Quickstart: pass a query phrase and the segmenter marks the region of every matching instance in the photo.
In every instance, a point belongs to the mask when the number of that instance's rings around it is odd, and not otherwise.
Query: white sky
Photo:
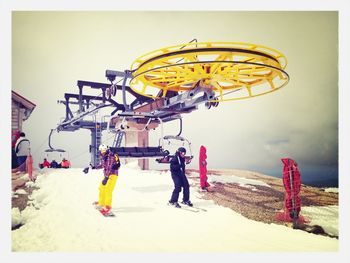
[[[208,110],[202,107],[197,111],[184,116],[183,136],[187,137],[192,143],[194,154],[197,158],[200,145],[205,145],[208,150],[208,164],[214,168],[242,168],[280,174],[282,157],[293,157],[304,170],[304,174],[311,173],[319,179],[328,175],[337,176],[338,150],[338,67],[338,37],[337,12],[160,12],[41,12],[14,12],[12,18],[12,88],[38,105],[29,120],[22,127],[31,141],[35,164],[43,159],[43,151],[48,148],[47,141],[50,129],[55,128],[65,115],[65,107],[55,101],[63,100],[65,92],[78,93],[77,80],[108,82],[104,76],[105,69],[121,70],[129,69],[133,61],[144,53],[170,45],[186,43],[195,38],[199,41],[212,41],[243,42],[261,44],[281,51],[288,59],[286,70],[291,78],[290,83],[278,92],[248,100],[221,103],[217,109]],[[52,146],[68,150],[73,166],[82,167],[90,161],[89,151],[90,132],[86,130],[75,132],[64,132],[52,135]],[[165,124],[165,131],[174,135],[178,133],[178,121],[173,124]],[[153,144],[158,144],[159,134],[151,137]]]
[[[167,30],[159,33],[159,27],[173,23],[171,19],[164,20],[152,27],[152,33],[143,29],[150,23],[138,23],[128,38],[120,34],[116,42],[100,41],[80,33],[77,40],[79,28],[65,27],[71,38],[60,46],[75,47],[74,51],[64,54],[59,53],[66,62],[64,68],[55,64],[50,52],[43,48],[44,53],[35,56],[30,55],[35,49],[26,52],[23,62],[27,63],[36,60],[38,65],[34,68],[27,67],[25,71],[33,71],[32,76],[28,77],[21,65],[13,63],[13,78],[11,82],[11,22],[11,10],[92,10],[153,10],[159,9],[172,10],[253,10],[340,11],[339,45],[340,51],[339,63],[340,71],[339,79],[340,83],[339,98],[340,120],[339,124],[340,134],[340,189],[342,200],[349,200],[349,168],[347,159],[349,155],[348,139],[349,129],[347,118],[349,91],[345,88],[350,76],[344,72],[349,69],[348,59],[350,42],[348,26],[350,13],[343,0],[327,1],[295,1],[288,3],[277,1],[252,1],[236,4],[226,4],[230,1],[201,2],[200,6],[186,2],[186,6],[180,1],[172,3],[155,1],[142,1],[133,7],[127,1],[118,5],[109,1],[102,3],[91,1],[78,2],[64,1],[55,2],[14,0],[1,2],[1,64],[0,93],[2,117],[1,128],[7,136],[0,136],[1,149],[9,148],[9,141],[3,138],[10,138],[10,92],[11,88],[27,97],[38,105],[25,127],[32,142],[40,146],[48,132],[64,114],[63,105],[56,105],[56,100],[62,98],[64,92],[72,92],[76,90],[75,84],[78,79],[97,81],[104,81],[104,70],[108,68],[117,70],[127,68],[136,57],[146,52],[166,46],[186,42],[193,38],[205,41],[244,41],[267,45],[280,51],[287,56],[289,63],[286,70],[291,75],[291,82],[280,91],[249,101],[236,102],[223,104],[213,111],[204,110],[206,115],[202,115],[198,112],[191,114],[191,119],[197,118],[196,127],[200,127],[200,135],[209,128],[204,120],[215,119],[216,125],[210,128],[210,134],[220,134],[220,138],[226,136],[235,147],[231,147],[229,154],[222,155],[222,149],[215,138],[207,141],[208,155],[211,159],[209,165],[213,167],[229,164],[236,168],[246,168],[255,166],[259,170],[280,167],[279,159],[285,149],[283,134],[294,138],[288,142],[299,142],[292,145],[293,156],[299,163],[306,162],[314,164],[314,160],[307,159],[336,160],[330,153],[335,152],[334,145],[336,120],[337,96],[334,92],[337,73],[334,68],[321,62],[325,60],[337,66],[334,50],[325,48],[323,38],[327,36],[328,26],[321,23],[320,19],[290,18],[286,13],[279,19],[260,28],[264,21],[254,24],[254,18],[245,16],[228,27],[217,26],[211,33],[216,36],[210,39],[203,28],[214,28],[202,26],[206,20],[195,21],[191,19],[183,27],[177,19],[171,35]],[[0,203],[1,213],[8,216],[1,217],[2,238],[1,254],[8,258],[10,243],[9,217],[10,195],[8,191],[10,182],[7,177],[1,177],[2,185],[9,186],[1,189],[2,200],[8,200]],[[348,238],[348,227],[342,223],[339,233],[344,233],[341,243],[341,253],[318,255],[317,260],[327,262],[336,257],[339,262],[348,252],[344,250]],[[84,151],[90,134],[86,133],[61,135],[53,145],[61,147],[64,140],[72,141]],[[44,99],[49,93],[53,97],[46,103],[52,107],[52,117],[44,122],[39,122]],[[193,141],[194,149],[204,142],[194,140],[199,136],[187,124],[183,134]],[[99,46],[99,50],[104,51],[106,46],[110,47],[108,54],[89,52],[87,56],[83,53],[81,43],[88,47]],[[37,261],[43,258],[42,254],[28,256],[24,254],[16,257],[15,261]],[[217,119],[218,113],[223,119],[228,108],[235,120],[223,128],[224,123]],[[293,111],[286,114],[290,117],[298,117],[288,124],[279,111],[287,107],[293,107]],[[340,217],[344,223],[350,221],[347,205],[340,208]],[[2,155],[0,159],[2,167],[8,172],[10,168],[10,157]],[[54,43],[57,35],[51,31],[49,40],[38,34],[33,34],[46,43]],[[108,35],[108,40],[119,34],[100,28],[96,35]],[[167,261],[176,261],[186,259],[183,255],[167,257]],[[276,133],[269,137],[269,127],[281,129],[282,133]],[[78,23],[95,28],[89,18]],[[311,87],[319,89],[324,93],[307,93]],[[56,258],[65,259],[65,255],[55,254],[44,258]],[[254,117],[255,129],[249,129],[250,117]],[[89,156],[84,156],[76,163],[85,163],[85,159],[89,160]],[[234,259],[246,259],[245,254],[236,255]],[[194,33],[190,29],[196,25],[201,28]],[[33,39],[29,38],[22,41],[33,45]],[[76,153],[72,148],[66,147],[73,157]],[[274,111],[268,111],[270,104],[277,106]],[[317,86],[318,81],[327,77],[327,81]],[[262,129],[258,137],[254,137],[257,128]],[[302,254],[303,258],[311,259],[315,256]],[[216,255],[216,259],[228,259],[223,255]],[[319,140],[324,141],[323,146],[315,146]],[[125,44],[128,48],[122,49],[115,46]],[[260,15],[267,19],[273,19],[271,15]],[[324,48],[321,56],[317,51],[320,47]],[[37,31],[46,26],[37,24]],[[323,111],[314,106],[319,102]],[[81,255],[70,255],[70,258],[79,258]],[[318,99],[320,94],[331,95]],[[126,259],[129,255],[123,254],[119,257]],[[314,95],[316,99],[303,100]],[[301,145],[306,146],[301,151],[297,151]],[[117,27],[116,31],[120,32],[124,27]],[[322,90],[328,84],[331,88]],[[263,107],[269,114],[264,115]],[[30,23],[22,26],[30,28]],[[128,20],[131,25],[136,21]],[[260,155],[257,149],[264,151]],[[144,258],[134,254],[135,258]],[[233,126],[238,121],[239,127]],[[245,141],[244,147],[239,143]],[[257,260],[261,255],[255,254]],[[318,149],[316,154],[311,150]],[[38,68],[39,63],[45,64]],[[328,103],[329,108],[323,108]]]
[[[339,240],[315,235],[306,232],[275,224],[265,224],[247,219],[230,209],[217,205],[212,201],[201,199],[198,185],[190,178],[191,190],[191,200],[195,205],[208,211],[195,213],[167,206],[173,187],[170,172],[142,171],[135,168],[135,164],[131,163],[121,167],[116,187],[113,196],[113,208],[116,218],[105,218],[91,205],[98,197],[98,186],[102,176],[102,170],[94,170],[85,175],[80,169],[47,169],[34,184],[41,189],[32,193],[30,203],[34,206],[29,206],[21,213],[16,209],[12,209],[13,225],[23,222],[24,226],[12,232],[12,250],[19,252],[158,252],[331,252],[337,252]],[[338,206],[331,207],[308,207],[308,220],[314,220],[332,234],[338,234]],[[247,187],[265,184],[259,180],[251,181],[233,175],[235,182]],[[210,179],[223,183],[227,182],[229,176],[220,178],[209,175]],[[281,199],[281,210],[284,205]]]

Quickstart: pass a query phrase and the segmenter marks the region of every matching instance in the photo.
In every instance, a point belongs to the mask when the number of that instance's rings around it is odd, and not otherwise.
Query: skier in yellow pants
[[[101,213],[106,216],[112,214],[111,210],[112,206],[112,196],[118,177],[118,171],[120,167],[120,162],[119,157],[116,153],[115,155],[106,145],[102,144],[98,147],[101,155],[101,164],[94,168],[97,169],[104,168],[104,176],[99,186],[99,201],[94,203]]]
[[[98,205],[102,208],[104,207],[108,209],[111,208],[112,204],[112,194],[116,184],[118,177],[117,175],[114,174],[110,175],[106,184],[104,186],[102,180],[99,186],[99,196]]]

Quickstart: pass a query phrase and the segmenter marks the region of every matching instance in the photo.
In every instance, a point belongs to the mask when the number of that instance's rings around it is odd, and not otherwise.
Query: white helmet
[[[99,145],[99,151],[102,152],[106,152],[108,148],[108,146],[104,144],[100,144],[102,145]]]

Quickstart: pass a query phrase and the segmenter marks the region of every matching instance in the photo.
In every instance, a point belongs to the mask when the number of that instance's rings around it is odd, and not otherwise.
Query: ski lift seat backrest
[[[169,153],[167,151],[163,151],[162,147],[160,146],[156,147],[146,147],[142,149],[144,154],[144,156],[149,157],[158,156],[156,157],[161,156],[165,156]]]
[[[131,147],[130,156],[133,157],[143,157],[143,152],[139,151],[138,147]]]
[[[121,157],[125,157],[128,156],[129,152],[128,153],[125,149],[125,147],[115,147],[117,148],[112,148],[112,150],[113,152],[118,154],[120,158]]]
[[[118,154],[121,157],[142,157],[142,153],[137,152],[137,147],[110,147],[111,151]]]
[[[161,157],[165,156],[169,154],[169,152],[163,150],[161,146],[157,146],[159,147],[111,147],[112,152],[116,153],[121,157]]]

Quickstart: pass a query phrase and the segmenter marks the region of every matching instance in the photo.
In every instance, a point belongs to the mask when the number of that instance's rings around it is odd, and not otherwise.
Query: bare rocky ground
[[[19,173],[12,173],[12,191],[15,192],[20,189],[23,191],[19,191],[21,192],[14,194],[16,195],[12,197],[12,208],[18,207],[20,211],[21,211],[25,209],[29,200],[28,196],[29,197],[33,190],[35,190],[35,187],[28,187],[27,188],[26,183],[30,181],[28,175],[23,172]]]
[[[231,209],[239,213],[249,219],[267,223],[284,224],[282,225],[292,226],[292,222],[286,222],[280,221],[275,218],[277,212],[283,211],[285,190],[281,179],[250,171],[235,170],[209,170],[207,174],[222,175],[233,175],[249,179],[253,179],[264,182],[271,187],[255,185],[251,188],[232,183],[215,183],[210,186],[210,192],[203,192],[203,199],[212,200],[218,204]],[[305,185],[302,185],[299,195],[301,199],[301,206],[317,206],[338,205],[338,193],[325,192],[323,188],[318,188]],[[300,229],[317,234],[327,235],[320,226],[311,226],[306,222],[298,226]],[[195,187],[199,187],[199,180],[198,176],[191,176],[192,172],[198,173],[198,170],[187,169],[188,177],[195,179],[196,183]],[[301,209],[302,216],[302,208]]]

